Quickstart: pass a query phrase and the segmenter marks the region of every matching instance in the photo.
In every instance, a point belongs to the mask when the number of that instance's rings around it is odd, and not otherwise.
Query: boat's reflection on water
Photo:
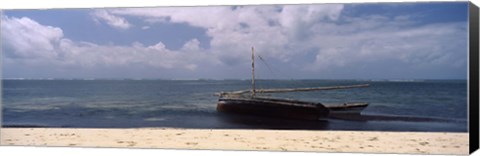
[[[373,121],[381,121],[402,122],[415,122],[419,123],[424,122],[454,122],[451,120],[439,118],[418,117],[412,116],[400,116],[382,115],[348,114],[341,114],[331,115],[330,117],[317,120],[304,120],[286,119],[270,117],[266,117],[250,115],[241,114],[225,113],[218,113],[220,121],[228,123],[233,125],[238,128],[253,129],[264,129],[287,130],[334,130],[332,129],[341,130],[369,130],[368,125],[366,128],[365,125]],[[353,128],[354,125],[358,126],[360,127]],[[337,125],[339,124],[349,124],[347,125]],[[336,122],[341,121],[343,122]]]
[[[322,130],[329,129],[328,125],[329,125],[328,121],[324,120],[304,120],[284,119],[280,118],[266,117],[250,115],[237,114],[227,113],[219,113],[220,119],[224,122],[237,125],[238,126],[249,129],[266,129],[289,130]]]
[[[350,121],[357,121],[361,122],[374,121],[393,121],[414,122],[448,122],[453,120],[438,118],[425,117],[411,116],[404,116],[384,115],[380,115],[360,114],[335,114],[328,117],[331,119],[336,119]]]

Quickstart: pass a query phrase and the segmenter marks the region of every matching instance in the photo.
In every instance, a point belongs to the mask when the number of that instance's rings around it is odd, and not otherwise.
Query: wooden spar
[[[254,61],[255,63],[254,58],[254,47],[252,47],[252,89],[251,94],[252,92],[252,97],[255,97],[255,91],[256,93],[255,88],[255,78]]]
[[[250,90],[244,90],[229,92],[222,92],[216,93],[214,94],[218,96],[231,95],[237,95],[242,94],[251,93],[251,97],[255,97],[256,93],[275,93],[290,92],[311,91],[328,90],[343,89],[358,88],[367,87],[370,85],[368,84],[355,85],[343,86],[333,86],[323,87],[303,88],[290,88],[270,89],[255,89],[255,62],[254,47],[252,47],[252,89]]]
[[[341,89],[360,88],[367,87],[370,85],[368,84],[362,84],[360,85],[339,86],[335,86],[323,87],[303,88],[290,88],[272,89],[258,89],[254,91],[257,93],[272,93],[291,92],[310,91],[329,90]],[[249,93],[253,90],[243,90],[239,91],[229,92],[226,94],[240,94]]]
[[[343,89],[356,88],[367,87],[370,85],[368,84],[363,84],[361,85],[340,86],[336,86],[322,87],[304,88],[296,88],[278,89],[266,89],[258,90],[255,92],[264,93],[272,93],[287,92],[291,92],[308,91],[326,90]]]

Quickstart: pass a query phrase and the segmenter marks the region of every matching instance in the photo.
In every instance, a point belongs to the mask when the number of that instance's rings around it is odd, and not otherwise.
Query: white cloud
[[[109,11],[103,10],[97,10],[93,12],[92,15],[93,16],[95,21],[100,22],[102,21],[115,28],[122,29],[127,29],[133,26],[124,18],[113,15],[108,12]]]
[[[236,57],[247,62],[249,53],[244,50],[254,45],[258,51],[281,60],[287,61],[291,55],[295,55],[295,53],[289,52],[290,48],[285,49],[285,46],[290,46],[299,43],[295,40],[311,33],[311,28],[316,22],[328,20],[338,20],[344,5],[291,5],[286,7],[276,6],[244,6],[233,9],[230,7],[216,7],[150,8],[116,9],[108,10],[113,14],[121,16],[130,16],[142,18],[146,21],[168,22],[181,23],[187,23],[192,26],[201,27],[207,29],[207,33],[212,39],[210,44],[213,52],[221,58],[225,58]]]
[[[356,23],[336,28],[340,32],[332,34],[324,32],[324,33],[319,32],[320,35],[311,40],[309,45],[313,45],[320,49],[316,57],[316,61],[308,67],[311,70],[323,69],[337,66],[341,67],[347,65],[353,66],[361,64],[367,64],[371,62],[389,60],[397,60],[402,62],[406,65],[410,65],[414,67],[424,67],[428,66],[433,68],[452,67],[452,62],[462,62],[466,61],[467,57],[466,45],[467,41],[466,30],[466,23],[464,22],[441,24],[431,24],[423,26],[409,27],[403,27],[403,23],[398,23],[387,21],[380,24],[373,20],[373,24],[364,23],[360,24]],[[358,29],[353,33],[342,34],[341,31],[349,31],[352,29]],[[361,27],[365,25],[377,25],[373,26]]]
[[[58,45],[54,44],[59,41],[63,36],[63,31],[59,28],[48,26],[44,26],[35,21],[28,18],[10,18],[2,15],[1,22],[1,33],[3,44],[6,49],[5,53],[7,57],[18,58],[35,58],[33,57],[51,58],[56,57],[55,48]]]
[[[64,37],[60,28],[42,25],[27,18],[22,18],[22,21],[30,21],[30,24],[17,24],[20,19],[6,17],[2,19],[2,39],[13,49],[11,53],[17,56],[32,56],[47,54],[49,59],[56,58],[57,62],[65,65],[74,66],[93,67],[98,65],[109,66],[127,66],[131,64],[140,64],[157,68],[174,69],[197,70],[209,65],[243,66],[250,62],[250,47],[254,46],[257,53],[268,59],[274,59],[286,63],[292,63],[295,57],[310,57],[301,62],[296,62],[300,70],[311,72],[323,71],[329,69],[344,69],[386,61],[400,62],[411,67],[426,71],[435,68],[443,68],[462,69],[466,64],[466,22],[426,24],[420,25],[408,15],[402,15],[391,17],[380,15],[371,15],[356,17],[350,17],[342,14],[344,6],[339,4],[323,5],[254,6],[228,7],[182,7],[115,9],[102,10],[93,12],[96,18],[113,26],[126,29],[132,26],[126,21],[126,17],[139,18],[152,24],[141,29],[147,29],[159,23],[185,23],[195,27],[204,28],[211,39],[209,49],[201,49],[199,39],[193,39],[187,42],[178,50],[168,50],[162,42],[152,45],[144,45],[140,43],[134,43],[128,46],[108,45],[100,45],[93,43],[77,43]],[[15,32],[24,29],[31,29],[34,33],[16,36]],[[43,49],[41,54],[36,51],[37,47]],[[32,42],[29,46],[21,45],[26,42]],[[29,49],[21,49],[39,44]],[[387,70],[391,67],[383,67]],[[35,37],[33,41],[28,40]]]
[[[195,64],[203,61],[210,62],[204,53],[198,51],[202,50],[199,46],[199,42],[196,38],[186,43],[180,51],[174,51],[167,49],[161,41],[154,45],[146,46],[138,42],[130,46],[108,45],[99,45],[94,43],[84,42],[76,42],[64,37],[61,28],[43,25],[28,18],[13,18],[2,16],[2,40],[6,50],[6,58],[10,63],[13,58],[15,63],[29,63],[33,66],[46,63],[56,65],[60,67],[67,67],[71,66],[75,67],[92,68],[99,66],[106,66],[121,67],[133,64],[139,64],[157,68],[195,70],[198,66]]]
[[[195,39],[191,40],[184,44],[182,48],[183,50],[192,51],[197,51],[201,49],[200,46],[200,41],[196,40],[198,39]]]
[[[147,66],[155,68],[174,69],[182,69],[195,70],[197,67],[196,63],[201,63],[205,64],[208,60],[205,53],[194,51],[174,51],[167,49],[162,42],[153,45],[147,46],[136,44],[133,46],[125,46],[86,44],[80,44],[74,43],[66,39],[61,41],[61,46],[62,50],[65,54],[63,62],[66,65],[80,65],[86,67],[108,66],[113,67],[125,67],[134,64]],[[181,49],[189,49],[185,47]]]

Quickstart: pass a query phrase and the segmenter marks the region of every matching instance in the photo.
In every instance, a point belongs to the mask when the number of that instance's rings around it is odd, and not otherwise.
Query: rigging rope
[[[268,62],[262,58],[264,57],[261,57],[261,56],[257,54],[257,55],[260,60],[268,69],[273,75],[273,76],[278,78],[279,76],[280,75],[276,74],[277,72],[284,76],[286,75],[280,72],[279,71],[275,72]],[[309,86],[309,84],[305,83],[300,80],[297,80],[293,81],[293,83],[303,86]],[[293,80],[293,77],[286,76],[291,80]]]
[[[268,63],[259,55],[257,55],[263,64],[265,64],[265,66],[270,70],[268,71],[272,72],[273,75],[274,73],[274,76],[277,76]]]

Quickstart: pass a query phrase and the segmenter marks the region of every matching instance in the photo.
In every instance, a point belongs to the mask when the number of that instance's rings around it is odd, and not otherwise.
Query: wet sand
[[[278,151],[300,151],[323,152],[341,152],[384,153],[429,154],[443,154],[464,155],[468,155],[468,133],[394,132],[341,131],[269,130],[214,130],[155,128],[107,129],[64,128],[0,128],[1,138],[0,145],[21,146],[25,145],[32,146],[63,146],[86,147],[107,147],[140,148],[189,149],[211,149],[234,150],[255,150]]]

